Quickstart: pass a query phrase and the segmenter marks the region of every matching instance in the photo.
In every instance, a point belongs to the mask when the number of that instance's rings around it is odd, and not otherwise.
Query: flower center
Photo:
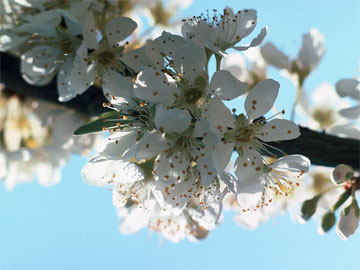
[[[74,49],[74,47],[73,42],[69,39],[64,39],[60,41],[60,46],[62,50],[65,55],[68,54],[72,53]]]
[[[190,104],[195,105],[199,102],[203,95],[203,91],[200,89],[194,88],[190,88],[189,90],[185,92],[184,96],[184,100],[185,102]]]
[[[316,108],[313,112],[312,117],[319,123],[321,128],[327,128],[329,127],[335,122],[333,110],[332,110],[328,108]]]
[[[109,65],[114,59],[114,54],[110,51],[104,51],[100,53],[99,52],[98,59],[99,63],[105,66]]]

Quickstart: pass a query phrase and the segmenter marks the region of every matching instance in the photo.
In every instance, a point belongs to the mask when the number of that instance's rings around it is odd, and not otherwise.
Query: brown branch
[[[304,127],[300,127],[301,131],[301,136],[295,140],[287,141],[283,141],[279,143],[271,143],[271,145],[283,151],[288,154],[301,154],[306,156],[311,160],[312,164],[333,167],[340,163],[344,163],[349,165],[356,169],[360,168],[360,140],[342,138],[326,134],[323,132],[316,132]],[[97,115],[105,111],[101,104],[106,100],[100,88],[92,87],[83,94],[75,98],[68,102],[62,103],[58,101],[58,95],[56,89],[56,79],[51,84],[41,87],[28,85],[22,78],[19,71],[19,60],[15,57],[1,52],[0,58],[1,70],[1,75],[0,80],[9,88],[21,94],[61,105],[89,115]],[[275,153],[282,156],[280,152]]]
[[[67,102],[59,102],[58,97],[56,80],[53,80],[50,84],[41,87],[30,85],[23,80],[19,71],[20,67],[20,62],[18,58],[6,53],[0,53],[0,60],[1,72],[0,81],[6,85],[6,87],[20,94],[33,97],[33,98],[57,104],[77,111],[89,115],[94,116],[106,111],[106,109],[102,107],[102,102],[107,101],[103,94],[102,90],[96,87],[91,87],[83,94]]]

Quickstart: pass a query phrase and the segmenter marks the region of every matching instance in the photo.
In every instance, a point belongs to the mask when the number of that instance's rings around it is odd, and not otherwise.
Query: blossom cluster
[[[18,94],[1,84],[0,93],[0,181],[4,182],[5,188],[9,191],[13,190],[16,185],[23,182],[31,182],[36,178],[39,183],[44,186],[51,186],[57,184],[61,179],[61,169],[68,163],[71,154],[77,154],[86,156],[90,154],[93,147],[101,141],[101,136],[94,134],[90,134],[86,135],[81,138],[72,136],[73,130],[88,121],[89,117],[73,112],[43,101],[36,101],[32,99]]]
[[[297,179],[309,169],[310,161],[302,155],[290,155],[279,158],[272,155],[272,141],[290,140],[300,136],[299,127],[291,121],[276,117],[284,112],[268,117],[264,117],[272,108],[278,93],[280,85],[272,79],[266,79],[257,83],[246,97],[243,111],[229,110],[224,103],[244,95],[248,89],[248,84],[237,79],[228,71],[220,68],[221,60],[229,48],[244,50],[260,44],[268,30],[265,26],[249,45],[236,46],[240,41],[252,32],[257,20],[256,10],[241,10],[235,13],[229,8],[209,20],[204,15],[183,21],[182,36],[164,32],[160,36],[139,49],[125,53],[121,59],[129,60],[124,70],[113,68],[103,73],[102,87],[108,102],[104,106],[115,110],[103,118],[105,129],[112,133],[103,143],[98,154],[91,158],[82,171],[84,179],[90,184],[102,186],[111,185],[113,193],[113,202],[123,220],[120,228],[125,233],[133,232],[145,226],[159,232],[167,239],[177,242],[186,236],[190,238],[202,238],[217,225],[221,217],[222,201],[227,193],[234,193],[244,212],[256,211],[271,204],[273,196],[287,196],[299,184]],[[212,54],[217,60],[217,70],[210,75],[208,64]],[[233,169],[229,164],[233,152],[236,158]],[[272,162],[265,159],[264,154],[273,156]],[[236,173],[229,173],[225,168]]]
[[[303,89],[306,79],[319,63],[325,51],[324,38],[318,30],[314,29],[304,36],[298,56],[292,60],[269,42],[260,47],[268,32],[268,27],[263,27],[247,45],[242,41],[252,35],[257,23],[257,11],[252,9],[212,11],[180,21],[181,35],[173,34],[170,11],[185,7],[190,1],[170,1],[169,7],[161,1],[114,1],[102,0],[80,1],[28,1],[7,0],[1,17],[5,22],[0,31],[0,51],[15,51],[21,58],[20,72],[25,81],[35,86],[45,86],[55,79],[60,102],[66,102],[83,93],[93,86],[101,88],[107,101],[102,105],[110,111],[86,125],[79,114],[66,112],[43,102],[23,101],[18,95],[1,92],[0,123],[0,177],[10,189],[16,181],[32,180],[34,173],[40,182],[47,185],[60,181],[59,168],[65,164],[70,152],[79,152],[93,148],[99,136],[87,133],[108,131],[107,135],[81,172],[84,180],[91,185],[111,187],[114,205],[121,220],[120,231],[127,234],[136,232],[145,227],[157,232],[170,241],[178,242],[186,238],[191,240],[202,239],[222,221],[222,207],[237,211],[236,222],[248,228],[254,228],[274,214],[286,209],[308,220],[313,214],[313,206],[325,209],[321,229],[326,231],[335,223],[334,212],[342,204],[327,211],[336,200],[331,194],[352,197],[352,203],[342,212],[337,231],[343,240],[356,231],[360,216],[354,191],[360,190],[358,175],[344,165],[336,169],[332,176],[337,188],[319,184],[314,176],[311,182],[303,181],[310,167],[310,159],[300,154],[288,155],[276,146],[276,142],[295,139],[300,136],[300,128],[294,122],[283,118],[284,110],[278,111],[274,106],[280,87],[278,82],[268,77],[267,68],[271,64],[293,81],[298,90],[292,117],[293,121],[295,110],[304,117],[309,116],[312,129],[320,128],[338,136],[358,138],[360,130],[345,119],[358,119],[360,106],[348,108],[351,104],[346,102],[337,112],[331,113],[323,106],[310,105]],[[350,97],[359,102],[359,80],[345,79],[337,82],[336,91],[340,97]],[[153,19],[151,35],[146,35],[139,29],[143,21],[136,16],[140,10]],[[228,101],[243,100],[243,108],[228,109]],[[305,200],[302,209],[294,210],[294,205]],[[159,32],[159,24],[168,31]],[[70,136],[76,128],[75,134],[84,136],[74,137]]]

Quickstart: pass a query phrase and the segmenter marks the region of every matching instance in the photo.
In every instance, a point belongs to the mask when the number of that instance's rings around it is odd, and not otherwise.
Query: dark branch
[[[96,87],[91,87],[83,94],[67,102],[59,102],[58,97],[56,80],[54,80],[48,85],[40,87],[27,84],[23,79],[19,71],[20,65],[20,61],[15,57],[5,53],[0,53],[0,58],[1,72],[0,81],[6,85],[6,87],[18,93],[41,100],[46,101],[79,111],[79,112],[93,116],[106,111],[102,106],[103,101],[107,101],[103,94],[102,90]]]
[[[314,165],[319,165],[331,167],[335,167],[337,164],[344,163],[358,169],[360,168],[360,140],[342,138],[321,132],[314,131],[304,127],[300,127],[301,135],[299,138],[289,141],[282,141],[279,143],[271,143],[271,145],[276,147],[288,154],[301,154],[308,157]],[[275,153],[280,156],[281,156],[281,153]]]
[[[310,130],[301,126],[301,136],[294,140],[270,144],[289,154],[301,154],[306,156],[311,160],[312,164],[333,167],[340,163],[344,163],[349,165],[356,169],[360,169],[360,141],[358,140],[341,138],[323,133]],[[106,100],[100,88],[92,87],[83,94],[66,103],[59,103],[56,88],[56,80],[47,86],[39,87],[28,85],[22,78],[19,71],[19,59],[8,54],[1,53],[1,76],[0,80],[9,88],[21,94],[46,101],[58,104],[78,111],[90,115],[97,115],[105,111],[101,104]],[[279,151],[278,155],[281,156]]]

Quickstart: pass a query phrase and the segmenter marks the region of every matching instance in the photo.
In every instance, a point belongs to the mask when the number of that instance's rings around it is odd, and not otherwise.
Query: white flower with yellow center
[[[231,8],[225,8],[222,15],[217,15],[215,10],[214,17],[209,14],[191,18],[183,21],[184,23],[182,30],[183,35],[186,39],[191,40],[196,44],[202,47],[205,47],[222,56],[226,56],[225,51],[230,48],[233,48],[237,50],[242,51],[261,44],[267,33],[267,27],[263,28],[258,36],[252,40],[249,45],[236,46],[236,44],[246,37],[252,32],[256,25],[257,19],[256,11],[252,9],[248,10],[241,10],[235,13]]]
[[[111,83],[112,76],[108,73],[113,69],[114,71],[124,73],[125,69],[124,65],[120,62],[120,57],[124,51],[124,45],[119,45],[122,41],[131,35],[137,25],[131,18],[122,17],[112,18],[106,25],[103,33],[96,29],[93,17],[91,13],[88,24],[84,26],[84,41],[76,55],[74,61],[74,66],[68,78],[68,90],[76,95],[82,93],[94,83],[94,81],[102,79],[104,83],[112,84]]]
[[[267,79],[257,84],[251,91],[246,98],[245,103],[245,107],[246,115],[242,114],[238,115],[233,115],[220,99],[216,97],[212,100],[208,108],[208,118],[210,121],[212,130],[218,135],[220,141],[216,145],[213,158],[219,174],[223,172],[229,161],[233,150],[236,149],[240,156],[247,157],[249,151],[267,151],[267,142],[283,140],[290,140],[300,136],[299,127],[292,121],[281,119],[266,120],[263,116],[272,108],[278,93],[279,85],[277,82],[271,79]]]
[[[236,162],[235,173],[238,179],[235,183],[235,191],[237,195],[237,200],[243,212],[255,210],[261,207],[268,206],[273,200],[272,195],[277,195],[288,196],[296,186],[301,185],[297,181],[303,174],[309,170],[310,164],[310,160],[303,156],[299,155],[291,155],[280,158],[274,162],[267,164],[262,160],[260,155],[256,151],[252,150],[247,158],[241,157],[239,156]]]

